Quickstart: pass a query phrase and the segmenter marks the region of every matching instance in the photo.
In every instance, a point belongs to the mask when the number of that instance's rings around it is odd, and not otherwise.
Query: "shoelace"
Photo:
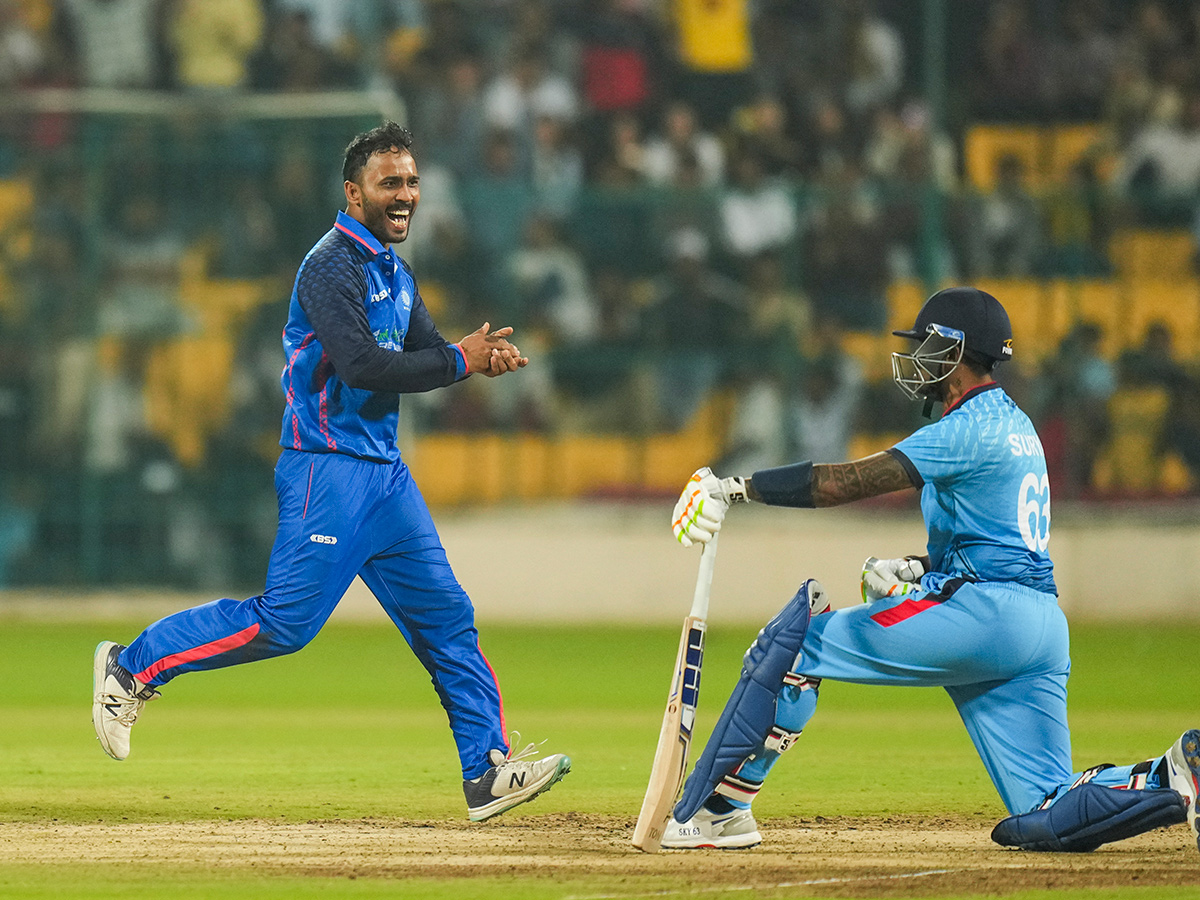
[[[499,768],[510,764],[529,759],[537,755],[538,749],[546,741],[536,742],[531,742],[519,751],[514,751],[510,749],[520,742],[520,733],[515,731],[509,734],[510,750],[503,763],[501,763]]]
[[[132,727],[140,714],[145,701],[137,698],[105,692],[101,692],[96,695],[97,701],[108,711],[112,720],[120,724]],[[111,708],[117,706],[117,711],[113,712]]]

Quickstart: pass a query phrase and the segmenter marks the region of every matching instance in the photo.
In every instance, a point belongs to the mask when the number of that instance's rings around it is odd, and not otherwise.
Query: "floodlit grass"
[[[90,724],[91,654],[99,639],[130,640],[144,624],[37,624],[11,621],[0,624],[0,660],[7,689],[0,700],[0,837],[10,823],[183,822],[260,818],[283,822],[370,817],[463,820],[464,810],[457,759],[446,722],[427,676],[390,625],[332,624],[303,652],[290,657],[178,678],[137,724],[131,758],[120,764],[103,755]],[[633,817],[644,792],[677,639],[674,628],[542,628],[484,627],[482,645],[502,681],[509,725],[522,731],[522,741],[547,739],[543,750],[567,752],[576,762],[571,777],[528,809],[531,814],[573,811]],[[980,813],[998,818],[1004,813],[948,698],[940,690],[872,688],[826,683],[817,715],[797,749],[784,758],[756,806],[758,816]],[[1121,626],[1075,626],[1070,710],[1077,766],[1132,761],[1162,752],[1184,728],[1200,725],[1194,680],[1179,677],[1182,662],[1194,659],[1200,626]],[[0,865],[0,896],[303,897],[318,893],[371,897],[398,891],[387,879],[300,878],[221,871],[158,870],[143,863],[122,872],[119,885],[87,864]],[[717,626],[709,634],[698,735],[702,740],[735,680],[742,652],[758,628]],[[444,897],[497,899],[565,896],[563,883],[482,878],[444,886]],[[404,896],[443,896],[436,880],[405,880]],[[1181,891],[1139,892],[1145,898],[1185,896]],[[1071,898],[1109,894],[1072,892]]]

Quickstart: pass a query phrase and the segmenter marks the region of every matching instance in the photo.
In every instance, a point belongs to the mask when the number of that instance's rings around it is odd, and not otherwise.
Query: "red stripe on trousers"
[[[929,599],[918,600],[908,599],[897,605],[870,616],[872,620],[884,627],[889,627],[912,617],[926,609],[937,605],[942,601]]]
[[[163,658],[135,676],[140,682],[147,683],[162,671],[182,664],[216,655],[245,645],[257,635],[260,629],[259,623],[255,623],[245,629],[227,637]]]

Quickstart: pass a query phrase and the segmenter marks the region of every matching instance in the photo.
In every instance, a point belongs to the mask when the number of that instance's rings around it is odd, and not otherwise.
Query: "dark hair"
[[[344,181],[355,181],[365,166],[369,157],[375,153],[388,151],[394,148],[411,153],[413,135],[408,129],[391,120],[383,124],[356,136],[345,149],[342,174]]]

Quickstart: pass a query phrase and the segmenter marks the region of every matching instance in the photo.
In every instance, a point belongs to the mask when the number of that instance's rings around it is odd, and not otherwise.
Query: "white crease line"
[[[614,894],[568,895],[562,900],[625,900],[636,897],[669,896],[777,889],[785,888],[834,884],[848,884],[886,880],[898,880],[954,873],[962,869],[938,869],[908,873],[848,878],[825,878],[791,882],[783,882],[770,885],[740,885],[682,890],[668,890]]]

